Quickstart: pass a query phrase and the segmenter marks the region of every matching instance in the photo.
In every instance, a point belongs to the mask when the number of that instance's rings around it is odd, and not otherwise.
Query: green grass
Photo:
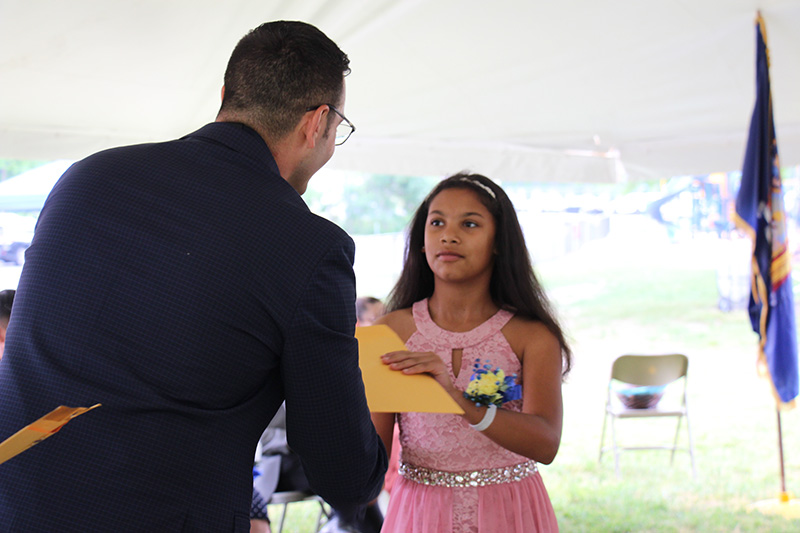
[[[315,502],[299,502],[289,504],[286,509],[286,516],[283,531],[283,533],[308,533],[313,532],[320,509],[319,505]],[[268,505],[268,511],[271,522],[271,527],[273,532],[277,532],[280,524],[281,514],[283,511],[283,505]]]
[[[781,489],[775,404],[768,383],[756,376],[756,336],[743,309],[724,314],[717,307],[717,269],[724,264],[730,244],[703,237],[676,245],[659,236],[657,228],[636,220],[615,229],[611,239],[591,243],[576,253],[535,267],[567,328],[574,352],[574,368],[563,388],[565,412],[562,446],[554,463],[540,468],[563,532],[800,532],[800,521],[749,510],[752,503],[777,497]],[[613,455],[607,453],[598,461],[606,388],[612,361],[624,353],[666,353],[681,352],[689,357],[689,400],[698,476],[693,480],[688,453],[678,453],[672,466],[667,451],[631,451],[620,455],[621,478],[615,476]],[[782,413],[787,491],[800,494],[800,413],[796,410]],[[643,435],[669,443],[674,433],[674,421],[624,420],[617,425],[619,441],[632,445]],[[286,532],[311,531],[315,510],[309,506],[308,517],[291,517]],[[680,442],[686,444],[684,431]]]
[[[780,489],[776,408],[767,382],[756,376],[756,339],[744,309],[723,314],[717,307],[717,273],[726,243],[702,239],[682,244],[627,242],[623,241],[595,242],[578,254],[538,266],[541,279],[552,295],[574,343],[574,368],[563,388],[565,412],[562,446],[554,463],[540,469],[563,531],[620,532],[723,532],[800,531],[800,522],[749,510],[752,503],[777,497]],[[693,480],[688,453],[678,453],[672,466],[667,451],[629,451],[620,456],[621,477],[615,475],[613,454],[607,453],[598,461],[607,380],[613,359],[625,353],[674,353],[689,355],[689,401],[698,475]],[[628,445],[649,442],[670,443],[675,427],[674,419],[655,420],[626,420],[618,422],[618,439]],[[782,413],[787,491],[799,491],[800,475],[798,412]],[[686,433],[681,431],[681,443],[686,446]]]

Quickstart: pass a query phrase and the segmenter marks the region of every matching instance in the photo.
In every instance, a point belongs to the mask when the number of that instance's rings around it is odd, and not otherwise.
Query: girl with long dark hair
[[[571,366],[571,353],[562,330],[544,292],[533,271],[521,229],[513,205],[503,190],[488,178],[474,174],[456,174],[439,183],[420,206],[410,225],[401,277],[388,298],[388,314],[378,321],[394,330],[410,350],[385,354],[382,361],[393,370],[408,374],[429,373],[464,410],[464,415],[432,413],[373,413],[373,422],[390,452],[395,420],[400,428],[401,457],[400,476],[394,484],[383,531],[408,533],[437,532],[517,532],[558,531],[556,519],[536,463],[551,464],[559,448],[562,426],[561,382]]]

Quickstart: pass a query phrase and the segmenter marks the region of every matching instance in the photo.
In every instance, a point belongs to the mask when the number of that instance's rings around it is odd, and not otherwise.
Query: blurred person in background
[[[368,326],[373,324],[384,312],[384,305],[380,299],[370,296],[356,298],[356,308],[357,326]]]
[[[2,359],[5,344],[6,334],[10,319],[11,311],[15,294],[15,290],[11,289],[0,291],[0,359]]]

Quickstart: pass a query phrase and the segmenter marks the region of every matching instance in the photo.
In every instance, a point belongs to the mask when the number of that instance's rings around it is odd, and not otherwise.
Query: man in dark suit
[[[309,180],[353,129],[344,116],[344,77],[349,71],[349,58],[319,30],[302,22],[273,22],[249,32],[236,46],[226,70],[222,105],[216,121],[178,140],[105,150],[74,164],[56,184],[41,214],[20,281],[0,372],[0,440],[59,406],[102,406],[70,422],[59,433],[0,466],[0,532],[249,531],[253,455],[260,435],[284,399],[289,444],[300,457],[312,487],[331,504],[354,510],[379,494],[387,458],[370,420],[358,365],[354,304],[353,241],[337,226],[311,213],[301,198]]]

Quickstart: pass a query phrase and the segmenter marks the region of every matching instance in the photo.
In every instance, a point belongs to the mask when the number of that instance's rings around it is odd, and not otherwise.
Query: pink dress
[[[394,483],[382,533],[526,533],[558,531],[557,521],[545,487],[533,461],[505,449],[469,426],[468,422],[458,415],[431,413],[400,413],[398,419],[402,449],[400,475]],[[468,332],[451,332],[438,327],[430,317],[427,299],[414,304],[412,309],[417,331],[405,342],[410,351],[433,351],[443,358],[457,389],[466,390],[476,360],[502,368],[506,374],[521,373],[521,364],[500,330],[514,315],[502,309],[483,324]],[[452,371],[452,353],[453,349],[462,349],[462,364],[457,378]],[[520,412],[522,400],[505,403],[501,408]]]

